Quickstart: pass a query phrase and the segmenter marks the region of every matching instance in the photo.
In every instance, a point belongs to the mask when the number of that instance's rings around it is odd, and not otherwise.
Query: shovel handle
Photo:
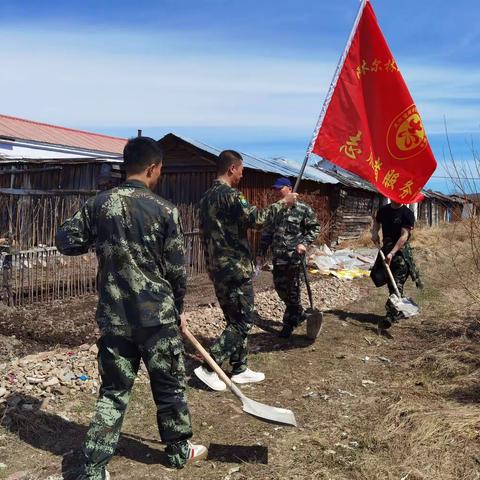
[[[306,286],[310,304],[310,306],[312,310],[314,309],[313,298],[313,297],[307,271],[306,264],[304,256],[302,256],[301,260],[305,281]]]
[[[213,359],[210,355],[206,350],[189,330],[190,329],[186,328],[182,332],[183,336],[187,338],[189,341],[195,348],[202,357],[208,364],[217,374],[220,378],[230,389],[239,399],[243,398],[243,394],[233,383],[230,379],[220,367]]]
[[[382,259],[388,275],[396,294],[399,298],[402,298],[399,291],[390,268],[386,261],[385,255],[384,254],[382,250],[380,248],[379,252]]]

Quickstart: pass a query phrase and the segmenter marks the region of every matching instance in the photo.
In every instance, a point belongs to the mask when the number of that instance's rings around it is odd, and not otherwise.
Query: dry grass
[[[376,432],[380,445],[388,446],[389,453],[394,457],[390,459],[388,471],[380,466],[378,460],[368,459],[364,466],[366,478],[396,478],[392,475],[391,464],[396,462],[403,471],[410,472],[409,479],[473,479],[478,478],[478,448],[477,444],[479,436],[480,420],[477,409],[466,406],[460,406],[456,403],[427,400],[422,396],[408,396],[395,403],[388,409],[384,420]],[[372,464],[378,466],[372,470]]]
[[[338,248],[359,248],[366,247],[373,248],[374,245],[371,239],[371,229],[369,228],[363,231],[358,239],[345,240],[339,244]]]
[[[460,347],[459,351],[451,350],[447,348],[443,350],[434,349],[423,354],[416,359],[412,365],[415,369],[421,369],[433,377],[442,380],[455,378],[461,375],[467,375],[480,369],[480,359],[477,352],[466,350],[468,342],[464,340],[456,342],[458,347]]]
[[[461,221],[463,222],[446,223],[442,223],[436,226],[431,227],[427,226],[420,226],[413,231],[411,241],[413,246],[419,248],[427,248],[436,251],[450,248],[453,244],[469,242],[472,234],[472,225],[470,221]],[[369,228],[363,231],[358,239],[344,241],[341,245],[342,248],[368,247],[373,247],[371,236],[371,229]]]
[[[442,223],[436,226],[430,227],[422,227],[415,229],[412,238],[412,243],[415,248],[424,247],[436,250],[441,249],[448,248],[457,243],[462,243],[468,241],[470,237],[470,227],[469,222],[455,222],[453,223]]]

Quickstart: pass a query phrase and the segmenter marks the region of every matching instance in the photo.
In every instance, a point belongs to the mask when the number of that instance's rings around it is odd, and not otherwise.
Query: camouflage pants
[[[390,265],[391,270],[399,291],[401,295],[403,295],[404,285],[410,273],[409,267],[402,254],[399,252],[394,256]],[[391,323],[400,319],[403,318],[403,314],[396,309],[389,299],[388,299],[385,305],[386,311],[386,320]],[[394,293],[394,289],[389,280],[388,285],[390,295]]]
[[[303,268],[298,264],[274,265],[273,272],[273,278],[275,289],[281,300],[285,303],[286,307],[283,318],[283,323],[296,328],[304,319],[305,315],[301,303],[300,276]]]
[[[103,480],[105,466],[114,454],[120,434],[125,412],[128,405],[131,391],[142,358],[149,373],[152,393],[157,409],[157,421],[161,439],[167,446],[167,454],[169,445],[178,446],[179,442],[186,444],[186,440],[192,436],[191,421],[185,394],[185,382],[184,349],[178,328],[176,324],[164,326],[139,328],[126,335],[108,334],[102,335],[98,342],[98,364],[102,383],[93,418],[84,442],[85,474],[88,479]],[[179,463],[175,455],[170,455],[170,460],[174,463]]]
[[[210,353],[216,362],[221,366],[228,358],[232,369],[232,373],[237,374],[245,371],[247,367],[248,351],[248,334],[253,324],[254,306],[254,296],[252,279],[246,279],[238,283],[232,283],[218,280],[214,282],[215,292],[226,321],[226,327],[220,336],[210,348]]]

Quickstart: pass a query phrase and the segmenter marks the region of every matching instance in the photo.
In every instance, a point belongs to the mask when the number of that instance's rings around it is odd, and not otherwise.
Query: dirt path
[[[480,332],[477,312],[454,282],[451,266],[439,261],[427,269],[428,254],[418,256],[424,269],[427,287],[423,293],[411,291],[423,308],[421,316],[397,324],[392,331],[393,339],[376,336],[374,325],[379,315],[383,314],[384,291],[374,289],[367,280],[354,283],[360,288],[358,300],[327,312],[322,334],[315,344],[307,342],[301,331],[288,342],[258,328],[252,336],[251,367],[266,372],[265,383],[244,387],[247,395],[260,401],[293,409],[301,426],[297,429],[263,423],[242,413],[238,404],[230,394],[206,392],[194,378],[190,378],[189,399],[194,423],[195,439],[210,445],[210,460],[179,472],[167,469],[155,425],[155,413],[147,383],[137,383],[124,426],[120,448],[109,468],[114,479],[210,479],[233,480],[243,479],[416,480],[472,480],[480,478],[480,380]],[[95,396],[86,392],[67,397],[55,410],[25,397],[5,414],[0,432],[0,461],[7,466],[0,470],[0,478],[25,470],[31,479],[60,478],[78,464],[78,449],[93,409]],[[188,357],[188,372],[196,365],[194,356]],[[268,321],[280,320],[276,312]],[[21,408],[27,402],[33,407]]]

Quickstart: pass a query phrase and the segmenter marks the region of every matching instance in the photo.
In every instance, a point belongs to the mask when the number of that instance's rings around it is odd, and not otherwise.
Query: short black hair
[[[128,175],[129,174],[137,174],[143,172],[149,165],[162,163],[163,159],[163,151],[161,146],[153,139],[149,137],[140,136],[129,139],[123,150],[124,167]]]
[[[233,150],[225,150],[220,153],[219,158],[217,163],[218,165],[218,175],[224,175],[228,170],[232,164],[237,164],[243,162],[243,158],[242,158],[241,154]]]

